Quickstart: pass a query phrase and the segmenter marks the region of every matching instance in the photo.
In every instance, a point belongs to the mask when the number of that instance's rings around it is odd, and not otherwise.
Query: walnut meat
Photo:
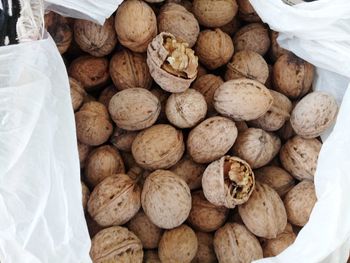
[[[76,111],[78,110],[83,103],[85,96],[87,96],[87,94],[82,86],[78,81],[73,78],[69,77],[70,91],[71,98],[72,102],[73,110]]]
[[[120,128],[116,127],[112,136],[111,137],[110,141],[118,150],[123,151],[130,152],[131,150],[132,144],[138,133],[137,131],[127,131]]]
[[[124,227],[115,226],[108,228],[104,229],[97,233],[92,240],[91,245],[90,255],[94,263],[95,262],[125,262],[142,263],[143,259],[143,251],[141,242],[136,235]]]
[[[237,129],[234,122],[227,118],[217,116],[219,117],[212,117],[205,120],[191,130],[188,136],[187,143],[187,149],[189,154],[195,162],[200,163],[208,163],[213,161],[217,159],[226,154],[233,145],[236,139],[237,135]]]
[[[266,239],[276,238],[278,234],[283,232],[287,224],[287,217],[286,210],[284,206],[283,202],[277,193],[270,187],[262,183],[256,182],[255,189],[247,202],[242,205],[238,207],[239,214],[247,228],[255,235],[259,237],[268,238]]]
[[[239,8],[239,17],[243,20],[249,22],[256,22],[260,21],[260,18],[255,11],[249,0],[237,0],[237,1]]]
[[[253,192],[255,183],[254,174],[248,163],[238,157],[225,156],[208,165],[203,175],[202,182],[202,186],[204,194],[208,201],[217,206],[224,206],[228,208],[233,208],[237,205],[245,203]]]
[[[197,253],[195,257],[192,261],[192,263],[216,263],[217,259],[215,253],[213,243],[213,234],[204,232],[196,232],[196,234],[198,242],[198,248]]]
[[[147,177],[143,187],[141,198],[142,206],[145,213],[152,222],[160,228],[169,229],[179,226],[187,219],[191,209],[191,197],[190,190],[185,181],[175,174],[169,171],[163,170],[156,170]]]

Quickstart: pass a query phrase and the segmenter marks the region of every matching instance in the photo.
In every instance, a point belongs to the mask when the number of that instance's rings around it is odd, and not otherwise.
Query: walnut
[[[161,263],[161,262],[158,255],[158,251],[154,250],[145,250],[144,253],[143,263]]]
[[[284,124],[277,132],[278,136],[282,139],[281,140],[285,141],[295,136],[296,134],[291,124],[290,119],[284,123]]]
[[[158,118],[157,123],[161,123],[165,124],[168,123],[167,117],[166,116],[165,109],[166,103],[168,98],[171,94],[158,87],[154,87],[154,88],[150,90],[152,94],[156,96],[160,102],[161,106],[160,113]]]
[[[181,225],[187,218],[191,209],[191,196],[189,187],[184,180],[172,172],[164,170],[156,170],[147,177],[144,184],[141,197],[142,206],[145,213],[152,222],[159,227],[166,229],[170,229]]]
[[[244,121],[237,121],[235,122],[238,132],[240,133],[248,129],[248,126],[246,122]]]
[[[76,111],[78,110],[83,103],[85,96],[87,96],[87,94],[82,86],[78,81],[73,78],[69,77],[70,91],[71,98],[72,102],[73,110]]]
[[[132,144],[138,133],[137,131],[130,131],[124,130],[120,128],[116,127],[110,141],[118,150],[123,151],[130,152],[131,150]]]
[[[204,194],[208,201],[218,206],[224,206],[228,208],[233,208],[237,205],[245,203],[253,192],[255,183],[254,174],[248,163],[239,158],[230,156],[224,156],[208,165],[203,175],[202,184]]]
[[[86,158],[87,158],[93,147],[89,145],[85,144],[82,143],[78,141],[78,151],[79,155],[80,167],[81,169],[85,167]]]
[[[195,257],[192,261],[192,263],[216,263],[217,259],[215,253],[213,243],[213,234],[209,233],[201,232],[196,232],[196,234],[198,242],[198,248],[197,253]]]
[[[149,67],[151,76],[160,87],[166,91],[175,93],[185,91],[195,79],[197,75],[198,59],[194,54],[193,50],[189,48],[187,43],[178,41],[171,33],[162,32],[156,37],[153,40],[150,44],[147,50],[147,63]]]
[[[124,46],[135,52],[145,52],[148,45],[157,34],[157,24],[156,17],[152,9],[148,4],[143,1],[139,0],[130,0],[128,1],[124,1],[119,7],[116,14],[115,21],[115,27],[117,34],[119,42]]]
[[[197,74],[197,79],[202,76],[208,73],[207,70],[203,65],[199,64],[198,63]]]
[[[234,52],[234,48],[232,40],[229,35],[225,33],[219,29],[213,30],[205,30],[200,32],[195,48],[196,55],[198,56],[200,62],[204,65],[209,69],[213,70],[218,68],[228,63],[232,56]]]
[[[249,0],[237,0],[237,1],[239,8],[239,17],[243,20],[247,22],[258,22],[260,21],[260,17],[258,15],[255,11]]]
[[[117,90],[115,86],[114,85],[110,85],[103,89],[98,99],[99,102],[103,104],[108,108],[109,104],[109,103],[111,99],[117,92]]]
[[[221,30],[227,34],[231,36],[233,36],[239,29],[241,25],[240,20],[236,17],[234,17],[231,21],[223,26],[220,27]]]
[[[275,31],[271,31],[270,33],[271,45],[269,53],[271,59],[274,63],[280,56],[287,54],[291,54],[291,52],[283,48],[278,44],[277,39],[279,33]]]
[[[85,213],[85,218],[89,233],[91,239],[92,238],[99,232],[104,228],[102,227],[95,222],[88,213]]]
[[[88,187],[82,182],[81,181],[82,193],[82,204],[84,211],[85,211],[87,207],[87,203],[89,199],[90,193],[90,191]]]

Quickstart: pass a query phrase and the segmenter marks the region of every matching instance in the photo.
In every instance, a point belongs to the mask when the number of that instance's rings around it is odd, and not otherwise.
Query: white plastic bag
[[[346,0],[324,0],[308,3],[303,3],[293,6],[286,5],[280,0],[250,0],[255,9],[264,22],[268,23],[273,30],[281,32],[278,41],[282,47],[290,50],[300,57],[314,64],[317,68],[314,86],[315,90],[323,90],[335,95],[341,106],[335,127],[323,144],[320,154],[315,179],[316,192],[318,200],[312,212],[309,222],[300,232],[294,244],[276,257],[256,261],[260,263],[274,263],[278,262],[289,263],[315,263],[346,262],[349,255],[350,239],[350,178],[349,174],[350,162],[349,152],[350,146],[350,92],[348,88],[350,80],[350,2]]]

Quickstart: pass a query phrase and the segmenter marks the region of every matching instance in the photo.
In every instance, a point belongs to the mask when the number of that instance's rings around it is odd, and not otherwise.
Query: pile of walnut
[[[334,124],[338,109],[335,99],[327,93],[311,91],[315,67],[278,46],[276,39],[279,34],[271,31],[259,18],[247,0],[195,0],[191,1],[125,0],[102,27],[89,21],[68,19],[52,13],[46,16],[47,26],[66,62],[70,79],[72,101],[75,115],[83,185],[83,203],[92,240],[91,255],[94,262],[201,262],[250,262],[257,259],[277,255],[293,243],[299,230],[307,223],[316,200],[313,180],[321,144],[319,136]]]

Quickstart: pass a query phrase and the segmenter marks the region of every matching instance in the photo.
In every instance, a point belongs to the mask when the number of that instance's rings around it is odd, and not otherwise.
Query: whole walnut
[[[247,22],[259,22],[260,20],[260,18],[255,11],[249,0],[237,0],[238,6],[239,6],[239,10],[238,17]]]
[[[224,25],[228,23],[233,19],[236,14],[238,10],[238,6],[237,5],[236,0],[218,0],[214,1],[200,0],[194,0],[192,10],[198,21],[202,26],[209,27],[219,27]]]
[[[70,91],[71,98],[72,102],[73,110],[76,111],[78,110],[83,103],[85,96],[87,96],[87,94],[82,86],[78,81],[73,78],[69,77]]]
[[[163,90],[174,93],[182,92],[189,88],[191,84],[195,79],[197,75],[198,59],[193,50],[189,48],[188,44],[177,39],[171,34],[166,32],[162,32],[152,40],[147,50],[147,62],[151,75],[155,81]]]
[[[74,27],[74,38],[76,42],[82,50],[88,53],[93,56],[98,57],[102,57],[107,55],[112,52],[115,47],[117,43],[117,38],[116,33],[114,27],[114,17],[109,17],[102,26],[93,22],[86,20],[79,19],[75,20]]]
[[[231,21],[223,26],[220,27],[221,30],[227,34],[231,36],[233,36],[239,29],[241,25],[240,20],[239,20],[236,15]]]
[[[202,191],[197,191],[192,193],[192,207],[188,219],[188,223],[196,230],[204,232],[211,232],[216,230],[224,224],[228,216],[229,210],[228,208],[221,206],[216,206],[208,201],[205,197]]]
[[[161,263],[161,262],[158,255],[158,251],[156,250],[145,250],[144,252],[143,263]]]
[[[195,256],[197,252],[198,246],[198,242],[197,237],[195,233],[191,228],[186,225],[182,225],[170,230],[166,230],[163,235],[159,243],[158,253],[160,258],[161,262],[166,263],[179,263],[177,262],[186,263],[190,263]]]
[[[275,135],[271,133],[266,132],[262,129],[250,128],[239,134],[235,143],[232,149],[234,154],[248,162],[250,166],[254,169],[262,167],[269,163],[278,153],[281,147],[281,142],[279,138]]]
[[[99,102],[103,104],[108,108],[109,104],[109,103],[111,99],[118,91],[114,85],[110,85],[103,89],[98,99]]]
[[[269,90],[264,85],[257,81],[249,79],[237,79],[233,80],[230,80],[221,85],[216,91],[214,95],[214,101],[213,103],[216,110],[221,114],[239,121],[247,121],[256,119],[264,115],[271,107],[273,103],[273,98]]]
[[[108,112],[105,106],[101,103],[92,101],[83,104],[79,111],[75,113],[76,129],[78,139],[81,143],[89,145],[96,146],[100,145],[106,142],[112,133],[113,131],[113,127],[111,121],[110,121]]]
[[[224,206],[228,208],[233,208],[237,205],[245,203],[251,195],[254,189],[255,181],[254,174],[248,163],[239,158],[230,156],[223,156],[223,157],[215,161],[208,165],[203,175],[202,182],[202,186],[205,197],[208,201],[217,206]]]
[[[147,177],[144,183],[141,199],[143,209],[148,218],[156,225],[161,228],[170,229],[181,225],[187,218],[191,209],[191,196],[189,187],[184,180],[172,172],[165,170],[157,170],[147,176]]]
[[[303,96],[310,90],[314,77],[314,66],[292,54],[286,54],[279,57],[273,67],[273,81],[275,90],[282,93],[291,99],[295,99]]]
[[[132,144],[138,133],[137,131],[130,131],[124,130],[120,128],[116,127],[112,136],[111,137],[110,141],[118,150],[123,151],[130,152],[131,150]]]
[[[193,89],[188,89],[181,93],[175,93],[170,96],[167,101],[165,111],[168,119],[170,123],[177,127],[182,129],[186,128],[190,128],[194,126],[205,118],[207,111],[207,104],[203,95],[199,92]]]
[[[286,195],[284,199],[284,203],[287,213],[288,220],[291,224],[303,227],[308,221],[313,208],[317,200],[315,190],[315,186],[313,182],[308,180],[303,180],[291,189]]]
[[[198,22],[192,13],[186,10],[186,8],[179,4],[173,3],[169,3],[164,5],[163,5],[157,17],[158,25],[159,32],[168,32],[172,34],[180,41],[188,43],[189,47],[193,47],[196,42],[200,30]]]
[[[213,70],[218,68],[228,63],[232,56],[234,52],[234,48],[232,40],[230,36],[218,28],[213,30],[205,30],[200,32],[196,44],[195,48],[195,52],[198,57],[200,62],[209,69]]]
[[[84,183],[85,182],[81,182],[82,192],[82,204],[84,211],[85,211],[87,207],[87,203],[89,199],[90,194],[90,190],[89,189]]]
[[[78,152],[79,156],[80,166],[81,169],[85,167],[85,163],[87,158],[93,147],[89,145],[85,144],[82,143],[78,141]]]
[[[102,181],[107,177],[114,174],[125,173],[125,169],[123,161],[121,156],[117,150],[113,147],[108,145],[104,145],[93,150],[89,155],[86,161],[85,168],[85,177],[87,181],[90,185],[94,187]]]
[[[256,237],[251,233],[250,233],[246,227],[240,224],[234,223],[228,223],[216,231],[214,238],[214,246],[215,252],[219,262],[226,263],[249,263],[255,260],[263,258],[263,252],[260,244]]]
[[[213,235],[212,233],[200,232],[196,232],[196,234],[198,242],[198,248],[197,253],[195,257],[192,261],[192,263],[217,263],[217,259],[215,254],[213,242]]]
[[[116,14],[115,19],[115,29],[117,33],[118,39],[121,44],[131,50],[135,52],[145,52],[148,45],[157,34],[157,24],[156,17],[152,9],[148,4],[143,1],[139,0],[129,0],[123,2],[119,7]]]
[[[140,198],[141,194],[141,190],[135,181],[125,174],[115,174],[117,175],[112,175],[106,178],[93,189],[88,202],[88,211],[91,216],[99,225],[103,226],[122,225],[129,221],[139,210],[141,206],[141,202]]]
[[[279,33],[275,31],[270,31],[270,35],[271,43],[269,54],[272,61],[274,62],[281,56],[287,54],[291,54],[291,52],[283,48],[278,44],[277,39]]]
[[[266,239],[276,238],[278,234],[283,232],[287,224],[287,217],[286,210],[284,206],[283,202],[275,190],[265,184],[260,183],[256,181],[255,189],[247,202],[237,208],[241,217],[246,227],[255,235],[259,237],[268,238]]]
[[[299,180],[308,179],[313,180],[317,165],[318,156],[322,145],[321,142],[316,139],[304,139],[298,135],[287,141],[282,147],[280,151],[280,159],[283,167],[294,177]]]
[[[172,166],[178,162],[181,158],[184,152],[185,148],[182,132],[176,129],[170,125],[164,124],[159,124],[153,126],[138,133],[132,144],[132,153],[138,165],[145,169],[153,170],[160,169],[166,169]]]
[[[143,251],[141,242],[136,235],[124,227],[116,226],[104,229],[95,235],[91,242],[91,246],[90,255],[93,262],[125,262],[142,263],[143,259]]]
[[[227,69],[225,75],[225,80],[227,81],[232,79],[247,78],[256,80],[264,84],[269,76],[269,71],[267,63],[261,55],[253,51],[249,50],[243,50],[236,53],[233,57],[231,62],[227,64]]]
[[[237,135],[237,129],[233,121],[224,117],[218,116],[209,118],[203,121],[190,131],[187,141],[187,150],[189,154],[194,161],[198,163],[208,163],[213,161],[217,159],[226,154],[233,145],[236,139]]]
[[[293,188],[295,184],[295,180],[294,179],[288,172],[281,168],[277,166],[266,166],[261,168],[254,171],[255,177],[256,180],[262,183],[266,184],[272,188],[282,197]]]
[[[99,88],[105,85],[109,79],[108,61],[107,58],[101,57],[100,58],[91,56],[81,56],[74,60],[69,67],[68,71],[69,75],[81,83],[85,90],[89,92]]]
[[[144,129],[149,127],[153,125],[156,121],[159,115],[161,106],[158,98],[149,91],[145,89],[141,88],[128,88],[130,89],[123,90],[114,95],[110,101],[108,109],[112,119],[116,124],[119,127],[123,129],[132,131]]]
[[[113,83],[116,85],[117,89],[122,90],[132,88],[141,88],[150,89],[152,84],[152,80],[146,60],[146,55],[132,52],[126,49],[122,49],[114,54],[110,62],[110,66],[109,70]]]
[[[263,56],[264,56],[269,49],[270,45],[269,31],[267,27],[260,23],[251,23],[241,28],[235,35],[233,39],[234,46],[236,52],[243,50],[251,50],[256,52]]]
[[[141,210],[129,221],[128,225],[128,229],[134,233],[141,241],[144,249],[153,249],[157,248],[163,232],[162,229],[161,229],[152,223],[142,210]]]
[[[310,93],[300,100],[296,105],[292,112],[290,121],[293,128],[296,133],[304,138],[315,138],[324,133],[335,121],[337,116],[338,108],[337,102],[333,96],[325,92],[318,91]]]

